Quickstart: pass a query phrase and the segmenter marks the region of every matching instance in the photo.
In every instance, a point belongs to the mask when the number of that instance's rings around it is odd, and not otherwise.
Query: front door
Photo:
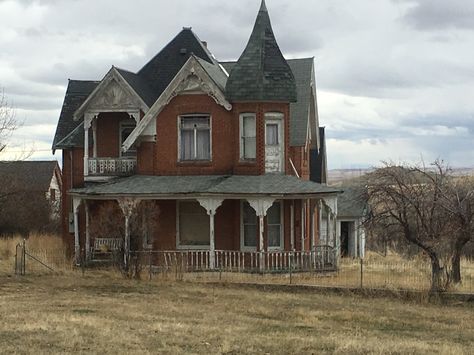
[[[283,172],[283,146],[282,121],[280,120],[266,120],[265,125],[265,172],[270,173]]]

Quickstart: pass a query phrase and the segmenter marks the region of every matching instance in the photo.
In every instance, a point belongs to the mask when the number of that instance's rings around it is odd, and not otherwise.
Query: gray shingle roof
[[[273,32],[269,15],[263,0],[262,5],[258,14],[252,33],[245,49],[236,64],[231,71],[226,86],[226,96],[229,101],[273,101],[294,102],[297,100],[295,80],[294,76],[277,43]]]
[[[222,176],[147,176],[137,175],[125,178],[117,179],[111,182],[73,190],[69,191],[74,194],[91,196],[98,195],[113,196],[148,195],[193,194],[211,194],[221,195],[225,194],[248,195],[275,195],[326,194],[338,193],[339,190],[309,181],[305,181],[292,176],[274,174],[276,175],[246,176],[242,175]]]
[[[0,179],[3,183],[0,186],[0,192],[9,192],[8,189],[13,188],[17,191],[31,191],[48,192],[52,178],[56,170],[60,175],[60,170],[57,160],[52,161],[0,161]]]
[[[206,61],[211,64],[215,62],[212,56],[202,43],[195,33],[189,28],[183,28],[183,30],[170,42],[137,73],[137,76],[147,82],[153,95],[153,103],[154,103],[176,75],[192,54]]]
[[[218,67],[218,64],[207,49],[203,45],[197,36],[190,28],[185,28],[136,74],[125,70],[116,68],[123,77],[148,106],[151,106],[161,94],[189,58],[193,54],[209,64],[210,67],[214,66]],[[67,136],[78,127],[78,122],[73,120],[73,114],[81,105],[100,82],[98,81],[88,81],[70,80],[68,86],[53,143],[53,149],[63,149],[65,145],[57,146]],[[83,133],[78,132],[67,139],[68,143],[73,143],[82,146],[82,142]],[[225,85],[221,83],[224,90]],[[215,76],[218,75],[216,70]]]
[[[297,102],[290,103],[290,146],[302,146],[306,144],[307,126],[307,122],[309,114],[309,110],[311,99],[311,83],[312,79],[314,58],[303,58],[299,59],[289,59],[287,61],[295,76],[297,92]],[[237,62],[232,61],[230,62],[221,62],[221,65],[229,72],[231,72]]]
[[[78,122],[73,120],[73,114],[82,104],[99,83],[98,81],[91,81],[69,80],[57,127],[52,146],[53,149],[62,149],[56,145],[78,127]],[[83,138],[83,131],[82,136]]]
[[[362,217],[365,215],[367,208],[367,203],[364,198],[364,194],[365,190],[363,187],[344,187],[341,189],[345,192],[338,196],[338,217]]]
[[[116,69],[134,90],[143,100],[150,108],[154,104],[155,100],[155,95],[152,90],[148,84],[146,80],[136,74],[126,70],[118,68]]]

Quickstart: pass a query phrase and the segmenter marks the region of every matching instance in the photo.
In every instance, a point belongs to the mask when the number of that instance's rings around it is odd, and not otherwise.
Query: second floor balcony
[[[136,157],[124,157],[116,158],[104,157],[99,158],[88,158],[87,167],[88,172],[87,176],[129,176],[135,174],[137,165],[137,161]]]

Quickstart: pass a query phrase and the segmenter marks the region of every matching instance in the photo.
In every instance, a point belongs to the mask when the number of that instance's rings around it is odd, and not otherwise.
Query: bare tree
[[[451,241],[449,237],[450,217],[441,206],[442,190],[447,179],[447,171],[440,165],[438,170],[428,169],[423,166],[398,165],[386,163],[384,167],[377,169],[369,175],[368,200],[371,207],[371,215],[367,222],[368,227],[376,227],[383,230],[389,238],[401,238],[418,247],[429,257],[431,264],[431,290],[436,292],[446,289],[450,283],[450,278],[447,272],[452,254]]]
[[[10,105],[7,99],[3,90],[2,90],[0,94],[0,153],[6,148],[8,139],[11,135],[18,127],[18,122],[15,115],[15,111],[13,109]]]
[[[451,177],[441,188],[441,192],[440,207],[449,215],[450,235],[452,246],[451,266],[450,275],[452,282],[457,283],[461,283],[461,258],[463,250],[467,243],[474,239],[474,178],[470,177]],[[438,161],[436,164],[438,170],[443,170]]]

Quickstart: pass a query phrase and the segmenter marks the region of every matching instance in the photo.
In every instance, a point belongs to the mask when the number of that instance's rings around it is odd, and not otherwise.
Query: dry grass
[[[296,293],[250,289],[238,285],[220,286],[192,283],[130,281],[114,273],[97,271],[83,276],[78,272],[71,272],[58,276],[0,277],[0,348],[2,353],[206,353],[331,353],[350,354],[365,353],[392,354],[423,353],[470,354],[474,346],[474,310],[471,304],[447,305],[407,302],[395,299],[371,298],[348,294],[344,295],[302,292]]]
[[[29,253],[53,268],[59,271],[67,271],[72,270],[72,261],[67,255],[66,247],[63,242],[62,237],[48,234],[31,234],[26,240],[27,249]],[[11,237],[0,237],[0,273],[11,273],[14,269],[14,264],[16,248],[17,244],[22,244],[24,238],[20,236],[15,236]],[[27,270],[37,273],[48,272],[45,267],[29,258],[27,258]]]

